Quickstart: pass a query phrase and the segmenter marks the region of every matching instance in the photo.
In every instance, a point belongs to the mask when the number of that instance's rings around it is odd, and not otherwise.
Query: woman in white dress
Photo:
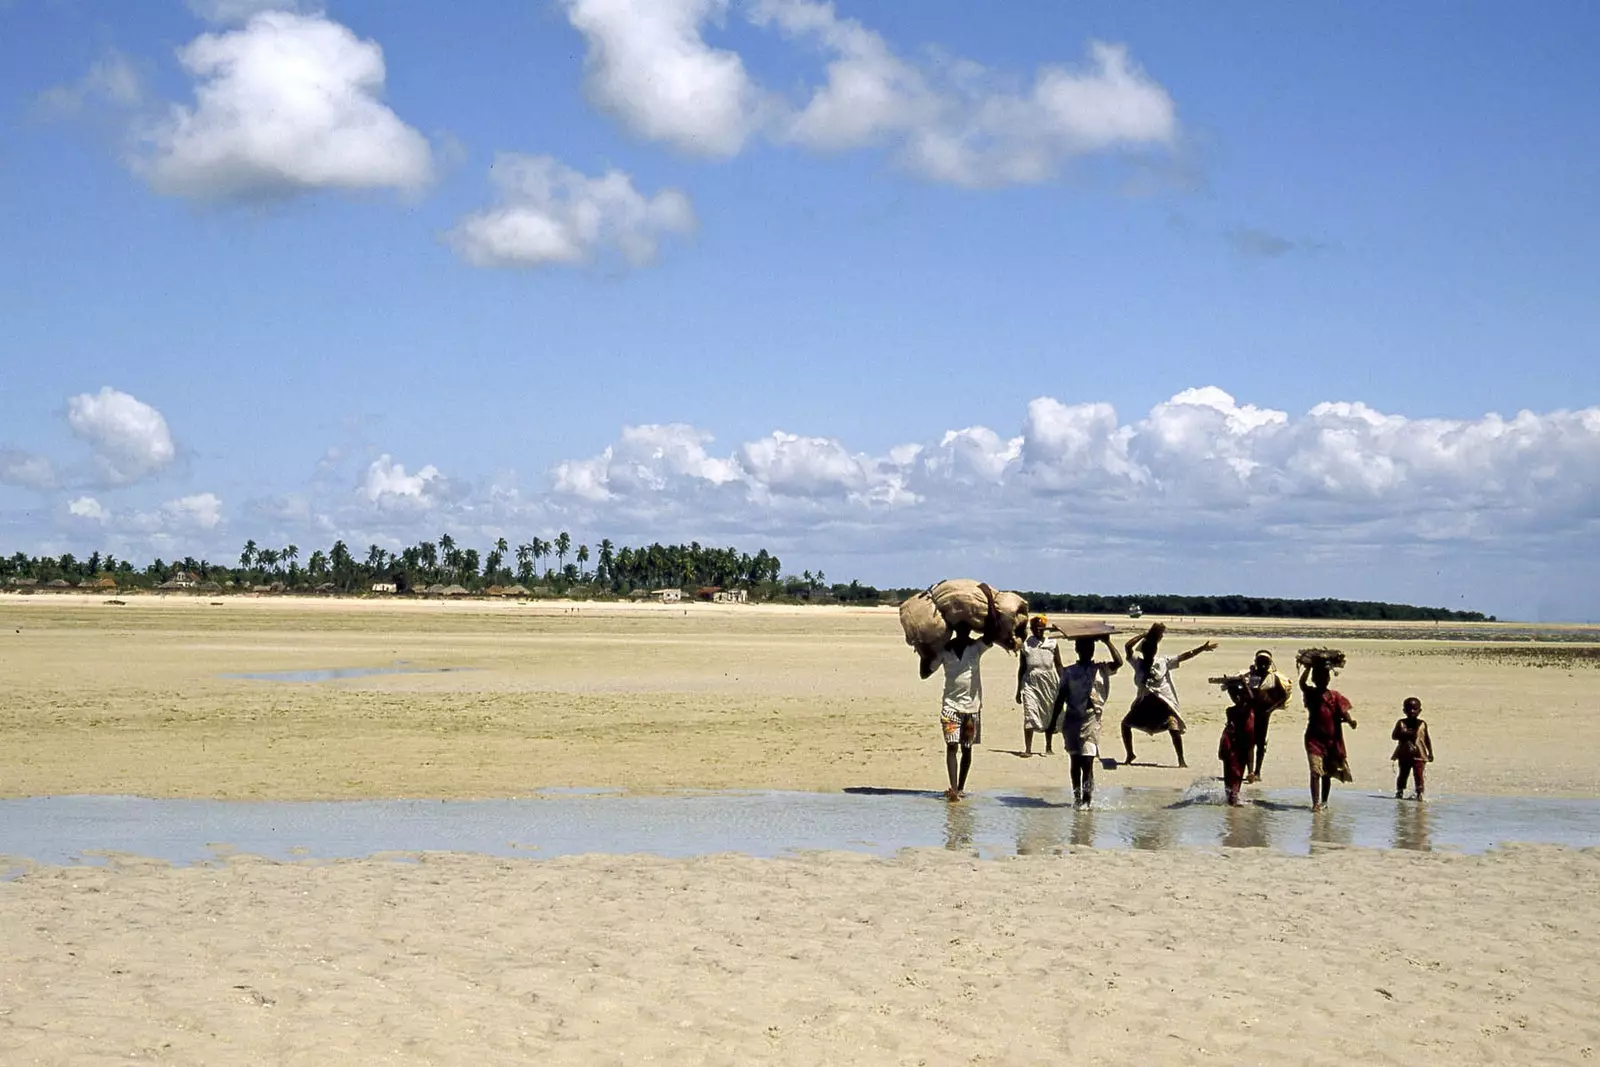
[[[1023,723],[1026,757],[1033,756],[1034,733],[1043,731],[1045,737],[1045,755],[1053,754],[1052,740],[1054,725],[1051,720],[1055,708],[1062,665],[1056,640],[1045,638],[1047,619],[1041,615],[1030,619],[1030,633],[1020,653],[1016,701],[1023,709]]]

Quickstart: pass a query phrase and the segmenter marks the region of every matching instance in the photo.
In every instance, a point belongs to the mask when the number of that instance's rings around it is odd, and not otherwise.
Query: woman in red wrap
[[[1350,714],[1351,704],[1343,695],[1329,687],[1331,669],[1324,662],[1304,667],[1298,681],[1308,713],[1305,743],[1310,773],[1310,787],[1313,812],[1321,811],[1328,801],[1332,778],[1337,777],[1346,784],[1354,780],[1348,766],[1342,726],[1347,723],[1353,730],[1358,724]]]

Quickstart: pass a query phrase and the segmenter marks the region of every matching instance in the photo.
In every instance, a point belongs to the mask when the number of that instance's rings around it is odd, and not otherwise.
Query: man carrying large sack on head
[[[972,746],[981,742],[982,688],[979,661],[989,646],[985,641],[975,639],[966,627],[957,630],[936,660],[944,670],[944,683],[940,714],[940,721],[945,742],[949,787],[945,796],[952,801],[959,800],[964,791],[972,757]]]

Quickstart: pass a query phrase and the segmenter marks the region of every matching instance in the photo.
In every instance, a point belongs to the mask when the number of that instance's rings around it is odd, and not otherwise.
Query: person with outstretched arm
[[[1125,764],[1136,762],[1131,731],[1137,729],[1152,735],[1165,731],[1170,735],[1180,768],[1186,766],[1182,737],[1187,727],[1181,716],[1177,694],[1170,673],[1187,660],[1219,647],[1213,640],[1174,656],[1160,655],[1159,646],[1165,631],[1164,624],[1156,622],[1142,635],[1136,634],[1125,643],[1125,652],[1132,667],[1136,696],[1121,724],[1121,731],[1125,749]]]

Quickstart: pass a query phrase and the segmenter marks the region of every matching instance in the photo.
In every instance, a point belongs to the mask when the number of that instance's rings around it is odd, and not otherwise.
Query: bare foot
[[[1323,809],[1323,805],[1319,803],[1313,803],[1310,810],[1314,813],[1320,813]]]
[[[1122,762],[1125,765],[1133,765],[1136,761],[1136,757],[1130,752]]]
[[[961,799],[961,792],[953,788],[945,790],[945,798],[951,802],[955,802]]]
[[[1186,762],[1180,760],[1178,764],[1178,768],[1187,768],[1188,766]]]

